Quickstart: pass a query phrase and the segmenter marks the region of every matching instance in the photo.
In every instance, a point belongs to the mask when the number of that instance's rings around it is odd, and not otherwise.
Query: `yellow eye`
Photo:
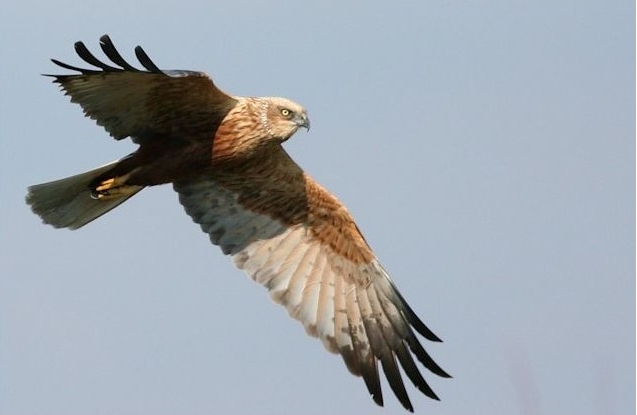
[[[288,117],[291,113],[291,111],[290,110],[286,108],[282,108],[280,111],[283,116]]]

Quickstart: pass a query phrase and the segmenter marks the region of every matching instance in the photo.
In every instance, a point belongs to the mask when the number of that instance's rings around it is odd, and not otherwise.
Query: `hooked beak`
[[[310,121],[305,111],[302,113],[297,115],[295,122],[298,126],[299,128],[302,127],[307,128],[305,129],[309,131],[310,127]]]

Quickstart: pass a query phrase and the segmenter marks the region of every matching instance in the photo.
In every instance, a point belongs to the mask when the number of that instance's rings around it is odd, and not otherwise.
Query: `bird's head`
[[[262,126],[272,138],[283,141],[288,140],[301,126],[309,130],[310,126],[310,122],[305,109],[300,105],[288,99],[277,97],[272,97],[268,98],[262,98],[260,103],[261,111],[260,115]]]

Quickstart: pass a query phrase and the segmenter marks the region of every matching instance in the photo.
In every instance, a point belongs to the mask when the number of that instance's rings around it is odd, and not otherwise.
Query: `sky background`
[[[114,211],[76,232],[43,226],[23,202],[27,186],[79,173],[123,156],[136,149],[130,141],[114,142],[40,73],[65,73],[48,61],[52,58],[78,65],[72,44],[79,39],[99,53],[98,38],[107,32],[127,59],[139,43],[162,69],[197,69],[209,73],[221,88],[235,95],[288,97],[306,106],[313,124],[310,133],[301,132],[285,145],[296,161],[347,205],[373,249],[413,308],[445,343],[422,343],[454,380],[424,374],[443,401],[430,401],[411,386],[408,390],[418,414],[635,414],[635,3],[631,1],[459,1],[413,2],[145,1],[3,1],[0,23],[0,415],[151,414],[404,414],[385,382],[386,408],[375,407],[360,379],[350,376],[340,358],[331,355],[257,285],[232,265],[185,214],[170,186],[147,189]]]

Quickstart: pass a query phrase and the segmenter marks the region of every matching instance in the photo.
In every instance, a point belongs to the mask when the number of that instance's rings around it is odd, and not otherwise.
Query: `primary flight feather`
[[[107,35],[100,37],[100,47],[112,64],[101,62],[80,41],[75,44],[77,54],[95,69],[84,69],[53,60],[55,64],[80,74],[51,75],[67,95],[117,140],[129,137],[140,147],[135,152],[119,160],[82,174],[30,187],[26,201],[45,223],[61,228],[80,228],[117,206],[147,186],[172,183],[186,211],[216,245],[253,279],[267,288],[272,299],[286,308],[291,316],[303,324],[308,334],[319,338],[330,352],[340,354],[350,372],[362,377],[374,401],[383,404],[378,367],[379,362],[392,390],[405,408],[413,411],[399,367],[419,390],[430,398],[438,399],[421,374],[413,356],[427,369],[441,377],[450,377],[431,358],[421,344],[415,332],[432,341],[441,341],[424,324],[406,302],[374,255],[345,206],[303,171],[283,149],[282,144],[302,127],[309,129],[309,119],[303,106],[284,98],[233,97],[218,89],[207,75],[199,71],[161,71],[138,45],[135,53],[143,69],[137,69],[123,59]]]

